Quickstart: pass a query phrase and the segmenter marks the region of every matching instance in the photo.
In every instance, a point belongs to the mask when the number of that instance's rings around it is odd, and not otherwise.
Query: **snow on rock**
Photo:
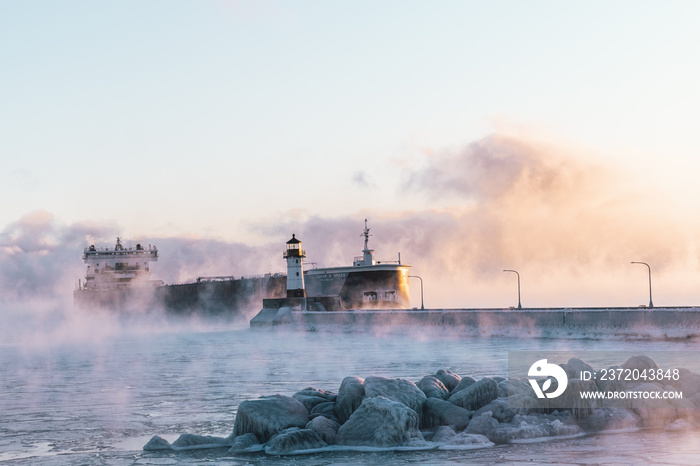
[[[367,377],[364,383],[365,393],[366,397],[371,398],[380,396],[403,404],[414,411],[418,416],[418,422],[420,423],[422,416],[423,405],[426,400],[426,396],[416,384],[409,380],[398,378],[391,379],[382,377]]]
[[[167,450],[171,450],[171,444],[166,440],[161,437],[156,435],[150,439],[148,443],[142,448],[146,451]]]
[[[444,369],[441,369],[436,372],[435,377],[440,380],[449,392],[452,392],[458,385],[461,380],[460,376],[448,370]]]
[[[434,376],[426,376],[421,379],[417,385],[424,393],[427,398],[432,398],[447,399],[449,396],[449,392],[442,382]]]
[[[489,403],[498,397],[498,384],[492,378],[484,378],[479,381],[453,394],[448,401],[467,410],[475,411]]]
[[[423,413],[423,420],[422,425],[426,428],[430,428],[438,426],[450,426],[456,430],[464,430],[468,424],[472,416],[472,412],[443,400],[435,398],[428,398],[424,404]]]
[[[247,433],[237,437],[234,439],[231,448],[227,451],[230,453],[248,453],[262,451],[263,448],[255,434],[251,433]]]
[[[319,416],[314,418],[306,425],[306,429],[314,430],[326,443],[330,444],[334,443],[338,430],[340,426],[338,422],[327,418],[323,416]]]
[[[232,436],[226,438],[222,437],[206,436],[191,434],[182,434],[177,440],[172,443],[171,448],[174,450],[179,450],[202,449],[211,448],[230,447],[233,441]]]
[[[234,433],[235,437],[248,433],[254,433],[261,441],[266,442],[275,434],[289,427],[295,427],[304,428],[309,420],[308,412],[303,404],[294,398],[280,395],[274,395],[252,400],[243,401],[239,406],[234,425]]]
[[[282,455],[289,454],[305,450],[311,450],[326,447],[327,445],[317,433],[309,429],[301,429],[292,427],[275,434],[265,446],[265,452],[269,454],[278,455]]]
[[[364,379],[357,377],[345,377],[341,383],[338,393],[334,409],[335,415],[342,425],[345,423],[356,409],[360,406],[365,395],[364,383]]]
[[[402,403],[379,396],[364,399],[361,405],[339,429],[336,438],[336,443],[340,445],[382,447],[396,447],[409,444],[414,440],[424,440],[418,428],[418,416],[416,412]]]

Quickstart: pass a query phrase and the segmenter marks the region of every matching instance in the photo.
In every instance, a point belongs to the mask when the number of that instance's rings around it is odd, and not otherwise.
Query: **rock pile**
[[[572,390],[624,390],[642,393],[669,390],[683,391],[683,398],[656,400],[653,406],[644,398],[627,400],[620,406],[604,406],[575,397],[569,389],[564,395],[568,408],[552,409],[537,399],[528,379],[481,378],[462,377],[444,369],[423,378],[417,383],[404,379],[345,377],[337,393],[309,387],[290,396],[276,395],[241,402],[231,436],[225,438],[184,434],[171,444],[157,435],[144,446],[144,450],[183,449],[226,447],[234,454],[263,451],[275,455],[309,453],[331,448],[436,449],[480,448],[518,440],[579,435],[591,432],[648,427],[664,427],[671,432],[693,429],[700,425],[700,375],[680,368],[678,380],[665,379],[652,381],[597,381],[576,379],[583,369],[593,371],[591,366],[576,358],[561,366],[567,373]],[[651,358],[636,356],[625,362],[620,368],[659,369]]]

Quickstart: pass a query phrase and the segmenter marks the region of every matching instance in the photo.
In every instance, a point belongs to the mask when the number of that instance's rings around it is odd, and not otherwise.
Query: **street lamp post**
[[[633,261],[630,263],[635,264],[642,264],[647,266],[649,275],[649,294],[650,298],[649,303],[649,308],[653,308],[652,295],[651,273],[651,268],[648,263],[643,262]]]
[[[521,303],[520,284],[520,276],[518,272],[514,270],[505,269],[504,272],[511,272],[516,274],[517,275],[518,285],[518,309],[522,309]]]
[[[423,291],[423,281],[421,277],[419,276],[409,276],[409,278],[417,278],[420,280],[421,286],[421,310],[424,310]]]

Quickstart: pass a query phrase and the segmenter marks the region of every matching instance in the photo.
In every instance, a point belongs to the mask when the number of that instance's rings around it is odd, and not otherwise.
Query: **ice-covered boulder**
[[[492,417],[501,423],[507,423],[511,421],[516,414],[523,413],[527,411],[523,409],[516,409],[510,408],[508,400],[504,398],[497,398],[492,401],[478,410],[473,415],[474,417],[479,416],[483,413],[488,412],[492,412]]]
[[[365,395],[364,383],[364,379],[357,377],[345,377],[341,383],[338,393],[334,409],[335,415],[341,424],[345,423],[356,409],[360,406]]]
[[[445,369],[441,369],[436,372],[435,377],[440,380],[449,392],[452,392],[459,383],[461,379],[459,375],[455,373]]]
[[[664,430],[674,432],[683,432],[693,430],[694,426],[690,423],[682,419],[678,419],[667,426]]]
[[[473,377],[462,377],[458,383],[450,392],[451,396],[469,387],[477,382]]]
[[[585,430],[590,432],[609,431],[623,430],[636,428],[641,422],[639,416],[633,412],[626,409],[612,407],[614,408],[604,408],[594,409],[590,415],[578,421],[579,426]]]
[[[322,403],[335,402],[337,395],[331,392],[310,387],[308,387],[296,393],[292,397],[303,403],[309,413],[310,413],[315,406]]]
[[[161,437],[156,435],[150,439],[148,443],[143,447],[143,450],[148,451],[167,450],[171,450],[171,443]]]
[[[475,411],[489,403],[498,397],[498,385],[492,378],[485,378],[453,394],[448,401],[456,405],[471,411]]]
[[[232,445],[228,452],[233,454],[246,453],[258,452],[263,450],[263,447],[260,443],[257,437],[252,433],[248,433],[237,437],[233,440]]]
[[[421,379],[417,385],[424,393],[427,398],[434,398],[445,399],[449,397],[449,392],[442,382],[434,376],[426,376]]]
[[[569,379],[581,379],[581,372],[585,371],[593,373],[595,370],[593,367],[582,360],[578,358],[571,358],[566,364],[562,365]]]
[[[335,442],[335,438],[340,427],[339,423],[323,416],[319,416],[314,418],[306,425],[306,429],[314,430],[326,443],[331,444]]]
[[[302,403],[294,398],[280,395],[274,395],[252,400],[243,401],[239,406],[237,415],[234,424],[234,433],[235,437],[248,433],[254,433],[261,442],[267,442],[274,434],[290,427],[304,428],[309,420],[308,412]]]
[[[450,426],[458,431],[466,428],[472,415],[472,412],[447,401],[436,398],[428,398],[424,404],[423,413],[422,426],[426,428],[430,428],[438,426]]]
[[[419,424],[421,419],[423,406],[426,400],[426,397],[422,390],[417,387],[416,384],[409,380],[398,378],[391,379],[382,377],[367,377],[364,382],[365,394],[367,398],[382,397],[402,403],[415,412],[418,416]]]
[[[472,434],[465,432],[456,433],[455,431],[448,427],[441,427],[435,434],[432,440],[432,442],[439,444],[438,449],[444,450],[463,449],[471,449],[488,447],[495,445],[486,437],[479,434]]]
[[[669,380],[669,384],[672,384],[677,390],[683,392],[683,399],[689,399],[700,393],[700,375],[684,368],[680,368],[678,374],[678,381]]]
[[[308,429],[301,429],[292,427],[275,434],[265,446],[265,452],[269,454],[278,455],[282,455],[289,454],[305,450],[311,450],[326,447],[327,445],[315,431]]]
[[[336,438],[336,444],[354,446],[393,447],[404,446],[416,440],[424,440],[418,428],[418,414],[404,404],[380,396],[371,398],[365,398],[360,406],[351,416],[346,423],[339,428]]]
[[[655,370],[660,369],[656,362],[649,357],[644,355],[639,355],[631,357],[620,366],[624,369],[628,369],[632,370],[636,369],[640,371],[647,370]]]
[[[178,439],[173,442],[171,446],[172,450],[180,450],[201,449],[212,448],[231,447],[233,439],[232,436],[225,438],[223,437],[207,436],[191,434],[182,434]]]
[[[315,405],[312,409],[309,414],[309,418],[313,419],[319,416],[322,416],[334,421],[338,422],[340,425],[340,422],[336,416],[335,409],[336,403],[332,402],[327,402]]]
[[[513,440],[521,440],[552,437],[557,436],[568,436],[580,433],[580,429],[569,414],[551,415],[538,414],[522,415],[515,415],[511,423],[500,423],[492,417],[492,412],[486,412],[474,417],[465,431],[470,434],[478,434],[486,436],[489,440],[497,444],[507,443]]]

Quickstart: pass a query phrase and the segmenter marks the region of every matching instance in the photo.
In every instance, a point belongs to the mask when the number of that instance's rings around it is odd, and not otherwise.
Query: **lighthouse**
[[[287,261],[287,298],[305,297],[305,290],[303,270],[303,260],[305,253],[301,247],[301,241],[297,239],[293,233],[292,238],[286,244],[286,249],[282,255]]]

